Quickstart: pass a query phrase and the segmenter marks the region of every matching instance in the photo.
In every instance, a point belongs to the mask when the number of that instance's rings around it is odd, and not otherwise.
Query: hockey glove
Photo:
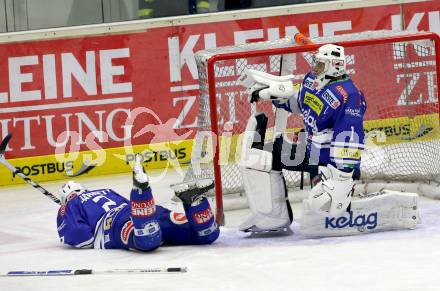
[[[299,87],[293,85],[293,75],[277,76],[263,72],[251,69],[249,69],[242,74],[239,79],[239,82],[246,88],[249,95],[249,102],[253,103],[260,99],[267,100],[276,100],[280,102],[286,102],[293,97],[297,98],[299,90]]]

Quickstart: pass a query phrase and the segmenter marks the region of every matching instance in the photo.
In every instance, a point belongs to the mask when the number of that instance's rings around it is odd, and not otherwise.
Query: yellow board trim
[[[133,161],[135,153],[142,153],[144,160],[144,167],[147,169],[155,169],[178,168],[184,167],[190,162],[193,140],[187,140],[146,145],[138,145],[127,147],[123,147],[104,149],[93,151],[74,152],[63,155],[49,155],[12,159],[8,159],[8,162],[20,169],[33,180],[38,182],[65,179],[64,172],[75,172],[80,168],[83,162],[88,161],[99,166],[97,166],[86,175],[93,176],[130,172],[131,168],[130,163]],[[0,186],[19,184],[25,183],[20,177],[16,177],[6,168],[0,165]],[[6,152],[6,159],[8,155]]]
[[[364,130],[366,133],[366,146],[373,144],[377,146],[401,143],[427,141],[440,140],[439,114],[427,114],[425,115],[418,115],[412,118],[405,117],[380,119],[376,120],[369,120],[364,122]]]

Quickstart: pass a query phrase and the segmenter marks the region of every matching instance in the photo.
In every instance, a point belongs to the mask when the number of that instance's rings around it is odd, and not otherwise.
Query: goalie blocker
[[[278,164],[284,151],[277,148],[277,140],[272,146],[270,153],[264,143],[267,118],[263,113],[259,113],[249,119],[243,139],[241,167],[245,192],[250,206],[251,214],[239,227],[240,231],[256,233],[270,231],[278,231],[288,228],[293,219],[291,207],[289,202],[284,178]],[[318,211],[313,205],[313,199],[303,200],[301,226],[302,232],[305,236],[316,237],[351,235],[373,232],[400,229],[413,229],[421,222],[418,210],[418,194],[384,190],[380,192],[373,193],[353,198],[347,211],[332,217],[328,212]],[[308,170],[314,174],[308,164],[308,156],[302,164],[298,165],[296,170]],[[288,153],[291,157],[296,148],[293,144],[292,150]]]

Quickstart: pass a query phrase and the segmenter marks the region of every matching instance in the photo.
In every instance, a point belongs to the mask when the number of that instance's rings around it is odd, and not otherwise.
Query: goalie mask
[[[312,69],[312,73],[315,78],[314,85],[313,85],[316,90],[320,90],[324,86],[333,79],[341,76],[346,73],[346,64],[344,51],[344,47],[331,44],[327,44],[320,47],[317,52],[313,56]]]
[[[60,196],[61,204],[63,205],[78,195],[79,195],[87,191],[87,189],[81,184],[73,181],[69,181],[61,187],[60,192]]]

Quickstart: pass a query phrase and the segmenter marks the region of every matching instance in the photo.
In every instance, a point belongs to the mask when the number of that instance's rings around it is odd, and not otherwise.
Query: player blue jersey
[[[331,82],[318,91],[313,88],[314,76],[309,72],[302,82],[298,97],[298,106],[302,114],[306,130],[308,134],[307,146],[307,150],[310,156],[310,160],[323,165],[330,164],[344,171],[350,171],[354,169],[359,169],[362,150],[364,149],[364,141],[363,118],[366,108],[365,98],[362,92],[358,90],[349,77]],[[288,103],[278,106],[292,112],[292,105],[290,102],[295,102],[292,98]]]
[[[82,193],[69,201],[59,209],[57,219],[58,234],[62,242],[69,245],[82,248],[92,247],[99,248],[139,249],[139,237],[134,236],[135,228],[133,214],[137,217],[141,214],[135,211],[134,206],[137,201],[132,201],[131,208],[129,200],[110,189],[102,189]],[[163,207],[154,205],[154,201],[144,208],[144,212],[152,210],[159,223],[161,234],[161,243],[167,245],[202,244],[210,243],[218,237],[219,231],[208,203],[205,198],[198,206],[185,207],[186,214],[173,212]],[[151,188],[144,190],[145,194],[151,195]],[[143,201],[137,203],[142,205]]]
[[[109,210],[122,205],[129,205],[129,201],[112,190],[110,189],[100,189],[83,193],[69,201],[66,205],[62,206],[58,212],[57,223],[59,236],[62,242],[77,247],[89,247],[93,246],[95,234],[95,228],[101,219]]]

